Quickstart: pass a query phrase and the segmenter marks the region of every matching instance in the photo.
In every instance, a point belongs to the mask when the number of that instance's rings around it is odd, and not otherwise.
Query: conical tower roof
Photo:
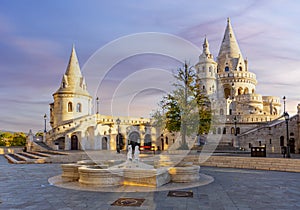
[[[75,49],[75,46],[73,45],[69,61],[66,71],[65,75],[70,76],[82,76],[80,69],[80,68],[78,60]]]
[[[219,70],[222,72],[224,70],[225,66],[227,66],[232,70],[236,70],[238,64],[244,68],[242,69],[246,69],[245,65],[244,60],[234,33],[231,24],[229,17],[227,20],[227,24],[224,35],[221,45],[219,53],[217,59],[219,66]],[[238,63],[238,61],[242,61],[242,63]]]
[[[83,76],[82,75],[79,64],[74,45],[73,45],[70,57],[66,71],[62,79],[62,81],[60,87],[56,92],[55,94],[62,93],[69,93],[90,96],[86,88],[85,80]]]
[[[210,61],[214,62],[213,60],[213,56],[210,52],[209,47],[209,43],[207,38],[206,37],[205,35],[204,41],[202,46],[203,48],[202,54],[199,56],[199,60],[200,64],[202,62]]]

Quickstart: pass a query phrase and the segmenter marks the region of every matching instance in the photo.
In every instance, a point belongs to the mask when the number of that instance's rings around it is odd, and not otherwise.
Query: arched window
[[[229,67],[227,65],[225,68],[225,72],[228,72],[229,71]]]
[[[231,129],[231,134],[235,134],[235,130],[233,126]]]
[[[82,112],[81,105],[79,102],[76,107],[76,111],[78,112]]]
[[[241,95],[242,93],[242,88],[239,88],[238,91],[238,95]]]
[[[73,110],[72,102],[69,102],[68,105],[68,112],[72,112]]]
[[[240,127],[237,127],[236,130],[236,134],[240,134]]]
[[[280,146],[284,146],[284,136],[281,136],[280,139]]]
[[[220,109],[220,115],[224,115],[224,110],[222,109]]]
[[[239,67],[239,71],[242,71],[242,67],[240,65]]]
[[[226,134],[226,128],[224,126],[223,130],[223,134]]]

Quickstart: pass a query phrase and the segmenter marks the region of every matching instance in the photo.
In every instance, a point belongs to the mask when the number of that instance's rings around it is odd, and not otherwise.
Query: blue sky
[[[49,108],[48,104],[52,102],[52,95],[57,89],[67,65],[72,45],[75,44],[81,66],[85,66],[91,56],[105,45],[121,37],[137,33],[148,32],[169,33],[187,40],[201,48],[205,34],[209,41],[211,51],[216,58],[226,25],[226,18],[230,16],[232,25],[244,58],[248,58],[250,71],[255,73],[258,79],[257,92],[263,95],[287,96],[288,112],[296,112],[296,106],[300,101],[299,71],[300,63],[300,37],[299,16],[300,2],[296,0],[292,1],[276,0],[249,0],[213,1],[185,0],[143,1],[135,0],[121,1],[112,1],[46,0],[42,1],[36,0],[0,0],[0,69],[2,82],[0,84],[0,130],[26,131],[32,128],[34,132],[43,129],[43,115],[48,112]],[[178,62],[163,56],[147,55],[128,58],[114,66],[99,87],[97,91],[92,91],[91,96],[99,95],[101,102],[101,113],[110,115],[109,97],[120,84],[124,79],[133,76],[132,72],[137,72],[141,69],[159,68],[171,71],[178,66]],[[159,101],[158,93],[163,94],[161,90],[148,88],[139,92],[135,97],[130,99],[130,108],[126,109],[128,113],[116,110],[114,114],[146,115],[154,106],[154,99]],[[83,68],[83,73],[86,77],[89,89],[89,82],[93,77],[93,73]],[[142,74],[149,80],[154,80],[161,75],[157,74]],[[170,78],[166,75],[163,81],[170,84]],[[144,77],[136,73],[134,77],[139,78]],[[154,96],[147,99],[146,95]],[[117,49],[112,53],[119,53]],[[137,102],[142,102],[146,107]]]

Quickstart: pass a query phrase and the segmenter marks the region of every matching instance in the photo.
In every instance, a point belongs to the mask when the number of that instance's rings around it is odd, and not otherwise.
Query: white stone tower
[[[53,128],[65,123],[70,120],[76,119],[87,115],[91,114],[91,108],[92,98],[88,92],[87,89],[84,77],[82,75],[78,61],[74,46],[73,46],[71,54],[67,68],[65,73],[62,79],[61,84],[58,90],[53,94],[54,102],[50,104],[50,123]]]
[[[237,95],[248,94],[255,93],[255,88],[257,83],[256,79],[256,75],[254,73],[248,72],[248,64],[247,60],[244,60],[239,47],[232,28],[229,17],[228,20],[223,39],[217,59],[218,67],[218,74],[221,85],[222,83],[224,93],[224,97],[232,99]]]
[[[200,80],[200,86],[207,95],[212,96],[217,90],[217,63],[214,61],[213,56],[210,52],[209,48],[209,44],[207,38],[205,37],[203,45],[203,51],[201,55],[199,57],[199,61],[195,66],[197,73],[198,77]]]

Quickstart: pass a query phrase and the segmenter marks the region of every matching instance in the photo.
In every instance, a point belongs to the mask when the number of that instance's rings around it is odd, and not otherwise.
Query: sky
[[[45,112],[49,117],[49,103],[53,102],[52,94],[57,90],[67,66],[73,43],[75,46],[77,55],[91,95],[100,98],[100,114],[140,116],[147,117],[157,104],[164,93],[168,91],[172,82],[172,72],[179,66],[182,58],[193,63],[202,49],[203,38],[208,37],[211,52],[216,59],[226,25],[226,18],[230,17],[232,26],[244,58],[248,58],[249,70],[256,74],[258,82],[256,93],[287,98],[287,112],[296,113],[296,107],[300,100],[299,92],[300,42],[299,12],[300,2],[296,0],[234,0],[220,1],[178,0],[150,1],[130,0],[126,1],[118,0],[90,0],[86,1],[72,0],[0,0],[0,70],[1,74],[0,93],[0,130],[19,131],[28,132],[31,128],[35,133],[43,129]],[[46,129],[50,129],[49,122]]]

